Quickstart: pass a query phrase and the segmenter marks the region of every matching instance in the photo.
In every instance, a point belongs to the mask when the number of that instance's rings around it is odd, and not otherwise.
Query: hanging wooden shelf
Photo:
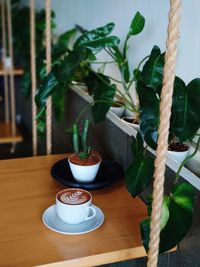
[[[15,76],[19,76],[23,75],[24,72],[22,68],[18,67],[15,67],[13,71],[13,73]],[[0,76],[5,76],[3,75],[9,74],[9,71],[4,70],[2,66],[2,64],[0,64]]]
[[[12,132],[12,124],[10,123],[0,122],[0,144],[13,143],[21,142],[23,139],[19,132],[19,131],[16,127],[16,133],[13,137]]]

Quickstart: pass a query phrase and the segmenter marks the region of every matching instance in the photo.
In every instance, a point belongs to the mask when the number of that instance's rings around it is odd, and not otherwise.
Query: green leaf
[[[149,58],[146,62],[141,73],[140,78],[145,84],[146,86],[155,88],[161,85],[162,84],[163,76],[164,58],[164,52],[162,55],[159,47],[155,46],[154,46],[152,50]]]
[[[144,151],[143,144],[143,139],[140,132],[137,132],[137,134],[136,139],[133,139],[131,146],[131,148],[133,156],[137,156],[139,153],[143,154],[143,149]]]
[[[57,80],[52,72],[50,72],[44,79],[42,83],[36,93],[35,99],[37,106],[42,107],[46,105],[47,98],[51,95],[52,95],[55,90],[57,85],[58,85],[58,81]]]
[[[73,76],[75,72],[79,67],[81,62],[85,59],[86,55],[84,52],[85,51],[78,50],[80,51],[73,51],[68,54],[60,63],[61,64],[56,64],[53,68],[53,72],[57,80],[65,86],[68,86],[71,81]]]
[[[140,107],[140,130],[146,142],[151,148],[155,150],[157,146],[158,131],[159,119],[159,97],[156,93],[154,89],[150,87],[147,87],[143,82],[139,81],[136,84],[136,89],[139,97]]]
[[[115,46],[110,49],[112,50],[116,61],[118,65],[123,78],[125,82],[129,82],[130,77],[128,61],[123,55],[117,46]]]
[[[76,34],[78,30],[76,28],[72,28],[74,29],[71,29],[65,32],[59,36],[58,43],[61,44],[62,44],[67,48],[69,44],[70,39]]]
[[[99,123],[105,119],[106,114],[111,106],[112,105],[116,89],[115,85],[110,83],[110,81],[108,77],[102,74],[98,73],[90,73],[90,75],[87,80],[90,80],[90,87],[91,85],[93,89],[92,91],[95,104],[92,107],[92,112],[93,118],[95,123]]]
[[[193,80],[186,86],[180,78],[176,77],[174,85],[173,101],[172,108],[172,120],[171,118],[172,123],[171,127],[173,132],[178,138],[182,142],[192,138],[200,127],[200,79],[198,78]]]
[[[143,16],[138,12],[137,12],[134,17],[131,23],[131,24],[128,35],[130,36],[131,35],[136,35],[140,33],[143,29],[145,24],[145,20]]]
[[[65,88],[63,88],[59,86],[58,85],[53,95],[52,96],[52,105],[55,117],[58,122],[60,122],[63,118],[64,111],[65,107]],[[66,89],[68,89],[67,87]]]
[[[136,155],[133,161],[128,168],[128,169],[125,175],[125,180],[127,188],[130,194],[134,197],[138,195],[149,185],[152,180],[154,168],[154,159],[149,157],[150,158],[146,158],[142,157],[140,153],[138,156]]]
[[[120,41],[118,37],[114,36],[108,36],[112,31],[114,27],[114,23],[110,23],[102,27],[100,27],[91,31],[86,32],[81,35],[77,40],[74,45],[74,48],[77,49],[80,47],[82,47],[93,50],[100,50],[107,47],[110,47],[118,45]]]
[[[193,209],[195,193],[196,190],[195,189],[191,184],[187,183],[184,182],[184,183],[179,184],[175,186],[172,192],[172,197],[173,199],[176,203],[190,214],[192,215],[193,211]]]
[[[195,195],[195,191],[192,185],[184,182],[180,184],[175,185],[170,196],[164,196],[163,209],[164,214],[162,216],[159,253],[162,253],[169,250],[173,248],[183,239],[190,229],[192,225],[193,218],[193,208]],[[149,244],[150,226],[150,218],[143,220],[141,226],[141,233],[145,249],[148,251]]]

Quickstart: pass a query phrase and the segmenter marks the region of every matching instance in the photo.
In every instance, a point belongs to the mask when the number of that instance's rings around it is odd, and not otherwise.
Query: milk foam
[[[64,203],[69,204],[80,204],[88,201],[89,200],[88,195],[87,196],[84,192],[80,191],[75,191],[77,192],[65,192],[60,196],[60,200]]]

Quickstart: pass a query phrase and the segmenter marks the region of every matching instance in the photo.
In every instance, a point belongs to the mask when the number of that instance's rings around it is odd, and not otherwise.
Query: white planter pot
[[[99,162],[93,165],[84,166],[75,164],[70,161],[70,157],[69,156],[68,160],[71,171],[73,176],[76,181],[84,183],[85,182],[91,182],[95,180],[96,176],[100,166],[102,160],[99,156]]]
[[[125,113],[124,111],[125,117],[134,117],[135,115],[135,113],[126,108],[125,109]]]
[[[182,163],[182,162],[187,156],[189,152],[189,150],[177,152],[178,151],[169,151],[168,149],[167,156],[175,160],[180,164]]]
[[[140,129],[140,128],[139,124],[137,124],[131,123],[126,121],[126,119],[131,120],[133,120],[133,117],[123,117],[122,119],[124,123],[125,123],[136,130],[137,131],[141,130]]]
[[[3,65],[4,63],[4,68],[7,69],[11,69],[12,67],[12,62],[10,57],[6,57],[4,60]]]
[[[187,161],[186,166],[187,168],[199,176],[200,176],[200,150],[199,150],[194,157],[193,157],[189,160]],[[189,151],[189,155],[193,153],[195,149],[195,145],[190,145]]]
[[[110,111],[111,111],[116,115],[121,118],[122,117],[125,110],[125,107],[121,106],[117,107],[110,107]]]

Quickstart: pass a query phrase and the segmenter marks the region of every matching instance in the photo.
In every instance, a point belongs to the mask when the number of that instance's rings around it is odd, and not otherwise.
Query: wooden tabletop
[[[35,157],[0,161],[0,179],[1,183],[0,206],[1,219],[0,222],[0,266],[7,267],[37,266],[39,265],[60,266],[93,266],[135,258],[141,257],[146,255],[143,247],[141,243],[140,232],[140,222],[146,215],[146,208],[142,201],[138,198],[133,199],[128,193],[122,181],[106,189],[91,191],[93,198],[93,203],[99,207],[104,212],[105,218],[105,222],[101,227],[94,231],[86,234],[78,235],[64,235],[54,232],[46,227],[42,221],[42,214],[49,206],[55,203],[55,194],[64,187],[52,178],[50,174],[50,168],[56,161],[65,157],[65,155],[53,155],[49,156]]]

